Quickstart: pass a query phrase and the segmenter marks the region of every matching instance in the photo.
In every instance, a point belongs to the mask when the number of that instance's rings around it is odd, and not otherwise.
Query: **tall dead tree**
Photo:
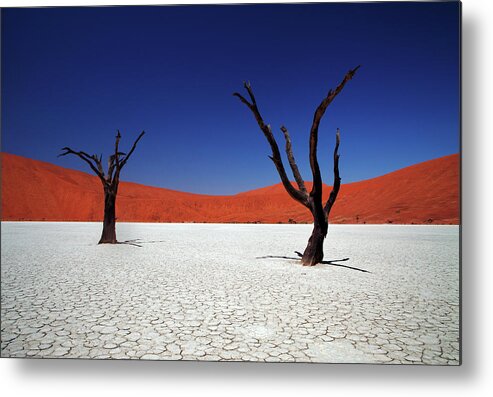
[[[340,133],[338,128],[336,134],[336,142],[333,155],[334,165],[334,181],[332,190],[326,203],[322,202],[322,179],[317,156],[318,132],[321,120],[327,108],[344,87],[349,80],[351,80],[360,66],[357,66],[346,74],[343,80],[334,90],[330,90],[315,111],[309,137],[309,157],[313,180],[312,189],[308,192],[293,155],[290,136],[286,127],[280,126],[285,139],[287,158],[298,188],[292,185],[286,173],[282,160],[279,148],[270,126],[264,122],[259,110],[250,84],[245,81],[244,86],[249,96],[250,100],[238,93],[232,94],[241,100],[252,112],[260,128],[267,140],[272,150],[272,156],[268,156],[273,162],[279,174],[284,187],[291,197],[309,209],[313,217],[314,223],[313,231],[303,254],[298,253],[301,257],[301,261],[304,266],[312,266],[323,261],[323,245],[328,229],[328,217],[337,197],[340,187],[341,179],[339,173],[339,155]]]
[[[102,155],[90,155],[83,151],[75,151],[68,147],[61,148],[63,152],[58,157],[64,156],[68,154],[76,155],[88,164],[92,170],[99,178],[103,186],[104,194],[104,217],[102,234],[98,244],[117,244],[115,225],[116,221],[116,200],[120,178],[121,171],[134,151],[139,141],[145,133],[143,130],[134,142],[128,154],[119,151],[119,144],[121,137],[120,131],[118,131],[116,136],[114,153],[109,156],[107,173],[104,172],[102,162]]]

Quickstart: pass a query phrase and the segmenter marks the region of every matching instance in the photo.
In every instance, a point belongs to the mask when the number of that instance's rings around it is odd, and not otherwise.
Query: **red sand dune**
[[[408,167],[379,177],[354,183],[343,184],[337,201],[333,209],[329,220],[334,223],[459,224],[459,156],[455,154]],[[293,222],[302,223],[311,222],[311,216],[306,208],[291,199],[280,184],[230,196],[212,196],[187,193],[121,181],[117,203],[117,217],[119,221],[152,222],[235,222],[284,223]],[[97,177],[81,172],[10,154],[2,153],[2,220],[91,221],[101,221],[103,212],[103,197],[101,184]],[[330,193],[330,187],[324,186],[325,197]]]

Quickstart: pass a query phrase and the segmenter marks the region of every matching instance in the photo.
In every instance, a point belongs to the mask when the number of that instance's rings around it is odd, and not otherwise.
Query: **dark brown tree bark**
[[[318,134],[319,126],[327,108],[334,99],[342,90],[347,82],[351,80],[360,66],[358,66],[346,74],[344,78],[334,90],[330,90],[317,108],[315,112],[310,132],[309,145],[309,155],[313,181],[312,189],[308,192],[293,155],[290,136],[286,127],[281,126],[281,131],[283,132],[286,144],[285,151],[298,189],[293,186],[286,173],[277,142],[272,132],[270,125],[265,124],[258,108],[257,103],[250,84],[245,81],[244,85],[249,97],[249,101],[239,93],[232,94],[237,97],[250,109],[272,150],[272,156],[268,157],[273,161],[285,189],[292,198],[309,209],[313,217],[313,230],[307,246],[301,257],[301,261],[304,266],[313,266],[322,261],[324,256],[323,245],[328,229],[328,221],[330,212],[337,198],[340,187],[341,180],[339,172],[339,157],[340,133],[338,128],[336,134],[336,143],[333,156],[334,166],[334,178],[333,187],[325,206],[322,201],[322,179],[317,156]]]
[[[68,147],[64,147],[59,157],[69,154],[76,155],[88,164],[92,170],[99,178],[102,183],[104,192],[104,214],[102,234],[98,244],[115,244],[118,242],[116,236],[116,201],[120,177],[120,172],[134,151],[139,141],[145,133],[144,131],[138,136],[128,154],[119,151],[119,144],[121,137],[119,130],[115,140],[115,150],[113,154],[109,156],[107,173],[105,174],[102,164],[102,156],[93,155],[91,156],[85,152],[81,151],[77,152]]]
[[[104,194],[104,214],[102,235],[98,244],[108,243],[113,244],[117,244],[116,233],[116,193],[109,189],[105,189]]]

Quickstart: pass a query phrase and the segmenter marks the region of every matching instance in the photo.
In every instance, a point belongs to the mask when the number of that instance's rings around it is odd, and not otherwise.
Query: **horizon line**
[[[276,183],[230,194],[219,194],[199,193],[188,191],[174,189],[162,186],[147,185],[143,183],[125,180],[123,179],[119,182],[124,183],[134,184],[156,189],[162,189],[175,192],[200,196],[219,197],[231,197],[275,186],[283,183],[280,181]],[[346,185],[351,185],[373,180],[393,173],[402,170],[424,163],[441,159],[446,157],[457,156],[461,157],[462,154],[461,151],[449,154],[405,166],[386,173],[368,178],[341,184],[341,186]],[[80,173],[85,174],[91,177],[97,178],[97,176],[88,172],[72,168],[61,166],[50,162],[3,151],[0,151],[0,155],[4,156],[4,154],[42,163],[67,170]],[[291,184],[296,186],[296,182],[290,179]],[[323,185],[330,187],[333,186],[323,182]],[[313,182],[309,180],[304,182],[310,184]],[[1,170],[0,176],[4,173]]]

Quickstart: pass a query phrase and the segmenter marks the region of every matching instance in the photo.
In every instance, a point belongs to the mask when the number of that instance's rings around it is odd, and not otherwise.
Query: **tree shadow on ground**
[[[138,247],[142,247],[142,244],[146,244],[155,243],[165,242],[164,240],[148,241],[143,241],[140,239],[134,239],[130,240],[120,241],[116,243],[119,244],[123,244],[130,245]]]
[[[319,262],[322,264],[333,266],[341,267],[366,273],[371,273],[371,272],[367,270],[354,267],[341,264],[334,262],[344,262],[349,260],[349,258],[346,258],[342,259],[337,259]],[[281,256],[277,256],[267,255],[269,256],[257,257],[255,258],[258,259],[267,259],[271,258],[276,259],[286,259],[300,261],[300,258],[295,257]],[[299,255],[299,253],[295,251],[298,255]]]

